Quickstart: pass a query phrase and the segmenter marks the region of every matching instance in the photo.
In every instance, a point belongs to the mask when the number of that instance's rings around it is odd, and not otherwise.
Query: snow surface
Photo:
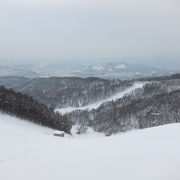
[[[84,136],[83,138],[71,137],[62,138],[53,136],[53,130],[35,125],[6,115],[0,115],[0,180],[53,180],[57,179],[64,180],[145,180],[180,180],[180,145],[179,141],[180,137],[180,124],[172,124],[159,127],[133,131],[108,137],[97,137]]]
[[[136,89],[138,88],[142,88],[145,84],[143,81],[143,83],[139,82],[136,82],[132,87],[128,88],[127,89],[116,94],[103,100],[99,101],[95,103],[80,107],[68,107],[54,110],[57,112],[62,113],[60,114],[64,114],[77,110],[89,110],[96,109],[102,105],[104,103],[110,101],[115,101],[130,93]]]

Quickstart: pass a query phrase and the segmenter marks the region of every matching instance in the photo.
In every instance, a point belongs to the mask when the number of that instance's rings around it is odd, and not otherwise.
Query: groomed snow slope
[[[71,180],[152,180],[180,180],[180,124],[175,124],[142,130],[138,130],[126,133],[108,137],[102,137],[90,138],[90,136],[81,138],[69,138],[71,137],[59,138],[53,136],[53,130],[45,128],[5,115],[0,115],[0,179],[3,180]]]
[[[89,110],[96,109],[102,105],[103,103],[111,101],[115,101],[130,93],[136,89],[138,88],[142,88],[145,84],[143,81],[143,83],[141,82],[138,82],[134,83],[132,87],[128,88],[125,90],[114,95],[103,100],[99,101],[95,103],[80,107],[69,107],[58,109],[55,110],[55,111],[60,113],[63,114],[71,112],[77,110]]]

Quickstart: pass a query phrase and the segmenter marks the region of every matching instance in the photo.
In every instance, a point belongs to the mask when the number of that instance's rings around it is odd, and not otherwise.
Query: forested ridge
[[[179,102],[180,94],[180,78],[176,77],[177,78],[166,78],[162,77],[162,79],[153,81],[147,81],[143,88],[137,89],[131,93],[115,101],[106,102],[96,109],[90,110],[92,111],[84,110],[85,111],[80,110],[65,114],[71,121],[82,126],[89,126],[99,132],[105,132],[106,134],[110,134],[118,132],[122,132],[136,128],[139,129],[156,126],[169,123],[180,122],[180,100]]]
[[[111,80],[104,79],[92,77],[87,78],[73,77],[60,77],[40,78],[32,79],[17,77],[0,77],[0,84],[8,88],[12,88],[16,91],[31,96],[35,99],[42,103],[55,108],[60,108],[69,106],[73,107],[77,107],[82,106],[102,100],[108,97],[129,87],[133,85],[133,81]]]
[[[8,114],[13,115],[21,119],[27,120],[37,124],[53,128],[53,129],[62,130],[68,133],[70,133],[71,127],[71,123],[67,118],[63,116],[58,113],[55,113],[53,109],[48,107],[45,105],[40,103],[27,95],[25,95],[19,92],[15,92],[14,90],[5,88],[4,86],[0,86],[0,111]]]

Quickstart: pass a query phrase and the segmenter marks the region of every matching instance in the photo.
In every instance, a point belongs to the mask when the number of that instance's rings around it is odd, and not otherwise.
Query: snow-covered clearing
[[[95,103],[80,107],[69,107],[58,109],[55,110],[55,111],[60,113],[63,114],[71,112],[77,110],[89,110],[96,109],[104,103],[110,101],[114,101],[121,98],[126,95],[130,93],[136,89],[138,88],[142,88],[145,84],[146,83],[136,82],[132,87],[128,88],[125,90],[114,95],[103,100],[99,101]]]
[[[108,137],[100,136],[93,137],[89,136],[83,136],[83,138],[71,137],[62,138],[53,136],[53,130],[35,125],[28,122],[16,119],[16,118],[0,114],[0,180],[54,180],[58,179],[63,180],[144,180],[180,180],[180,124],[174,124],[153,128],[133,131],[126,133]]]

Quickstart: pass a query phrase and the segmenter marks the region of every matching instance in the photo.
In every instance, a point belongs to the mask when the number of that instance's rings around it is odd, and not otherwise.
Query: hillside
[[[0,112],[6,113],[20,118],[23,120],[27,120],[32,122],[38,124],[56,129],[66,131],[64,132],[70,133],[71,127],[71,123],[67,118],[63,116],[58,113],[55,113],[53,109],[50,108],[45,105],[38,102],[38,101],[27,95],[25,95],[19,92],[15,92],[14,90],[5,88],[6,87],[0,86]]]
[[[76,124],[78,124],[83,127],[84,126],[88,126],[92,127],[96,131],[105,133],[110,136],[112,133],[123,132],[133,129],[141,129],[171,123],[180,122],[180,104],[179,100],[180,94],[180,79],[165,79],[162,76],[162,80],[151,81],[144,83],[144,87],[140,86],[133,89],[128,93],[124,93],[124,95],[116,99],[111,99],[108,101],[106,101],[99,106],[90,109],[82,107],[73,111],[66,113],[67,118]],[[65,111],[64,109],[60,109],[59,112]],[[71,110],[73,109],[67,108]]]
[[[40,102],[47,105],[55,108],[59,107],[60,108],[70,106],[74,107],[78,107],[90,104],[106,98],[131,86],[132,86],[133,82],[131,81],[111,80],[103,79],[92,77],[88,78],[70,77],[61,77],[39,78],[31,79],[20,77],[0,77],[0,84],[8,88],[13,88],[16,92],[21,92],[30,96],[31,96]]]
[[[54,109],[63,115],[65,114],[66,119],[72,123],[81,126],[82,128],[91,127],[98,132],[102,132],[108,135],[119,132],[124,132],[133,129],[141,129],[171,123],[180,122],[179,96],[180,84],[180,74],[175,74],[170,76],[154,77],[145,78],[130,80],[111,80],[96,78],[63,77],[61,78],[56,77],[31,79],[16,77],[8,77],[0,78],[0,84],[13,88],[15,91],[27,94],[29,96],[31,96],[41,104],[43,104],[52,110]]]
[[[106,103],[107,102],[111,101],[115,101],[122,98],[126,95],[131,93],[132,92],[136,89],[141,88],[146,84],[142,82],[137,82],[135,83],[131,86],[132,87],[127,88],[122,91],[115,93],[115,94],[103,99],[98,101],[94,103],[79,107],[75,107],[59,108],[55,109],[56,112],[58,112],[62,114],[66,114],[74,111],[81,110],[88,110],[88,111],[99,108],[101,105]]]
[[[123,134],[119,134],[107,138],[103,137],[90,138],[90,137],[83,136],[72,138],[67,137],[63,139],[59,138],[53,136],[53,130],[32,124],[28,122],[19,120],[16,118],[0,114],[0,179],[5,180],[17,179],[22,180],[37,180],[41,179],[45,180],[54,179],[61,179],[70,180],[74,179],[85,180],[100,179],[107,180],[111,179],[136,180],[170,180],[180,180],[179,166],[180,168],[180,155],[179,157],[180,147],[179,143],[180,135],[180,124],[167,125],[159,127],[142,130],[138,130]]]

